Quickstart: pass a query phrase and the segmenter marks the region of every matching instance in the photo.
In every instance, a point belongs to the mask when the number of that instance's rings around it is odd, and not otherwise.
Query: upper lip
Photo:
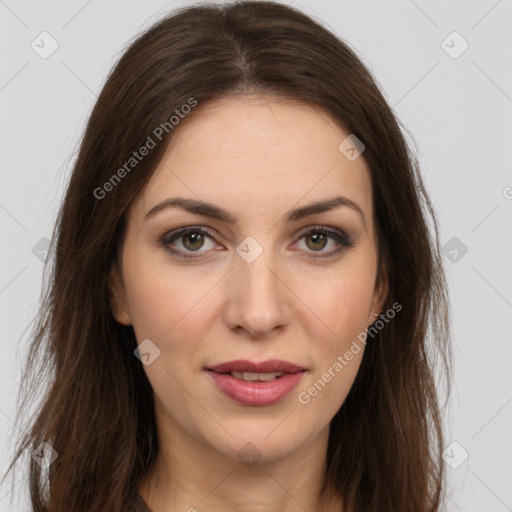
[[[218,373],[241,372],[268,373],[274,372],[295,373],[306,370],[304,368],[295,364],[286,361],[273,359],[260,362],[254,362],[246,360],[234,360],[206,368]]]

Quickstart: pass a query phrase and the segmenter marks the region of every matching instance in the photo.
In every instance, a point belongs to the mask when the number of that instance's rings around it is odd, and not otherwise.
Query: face
[[[249,441],[265,461],[285,457],[327,431],[330,421],[345,400],[360,366],[365,346],[356,338],[376,319],[388,288],[375,287],[377,271],[377,243],[374,231],[370,175],[363,156],[350,160],[337,148],[348,135],[326,112],[314,107],[270,97],[227,98],[197,107],[194,116],[182,120],[152,177],[130,209],[119,270],[113,269],[113,315],[120,324],[132,325],[145,360],[144,369],[153,388],[158,429],[189,439],[235,460]],[[343,196],[334,207],[303,210],[307,206]],[[348,361],[344,356],[357,340],[359,348]],[[169,204],[169,198],[183,198],[190,203]],[[198,201],[210,204],[213,208],[197,208]]]

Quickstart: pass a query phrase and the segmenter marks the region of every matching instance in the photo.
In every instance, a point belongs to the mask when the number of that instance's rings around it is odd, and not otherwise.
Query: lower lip
[[[208,370],[218,388],[229,398],[243,405],[256,406],[260,406],[269,405],[277,402],[290,393],[297,386],[305,371],[283,374],[280,378],[276,378],[271,381],[248,381],[237,379],[228,374],[221,374]]]

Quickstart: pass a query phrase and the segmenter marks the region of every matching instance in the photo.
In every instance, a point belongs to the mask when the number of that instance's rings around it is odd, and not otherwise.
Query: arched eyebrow
[[[180,208],[189,212],[195,214],[219,220],[226,223],[233,224],[237,223],[237,217],[232,213],[216,205],[200,200],[178,197],[173,197],[164,200],[153,207],[145,214],[144,219],[145,221],[160,212],[172,208]],[[337,196],[335,197],[310,203],[300,207],[292,209],[284,215],[284,222],[295,222],[312,215],[326,212],[341,207],[347,207],[352,209],[359,214],[366,229],[366,222],[363,210],[359,205],[350,199],[344,196]]]

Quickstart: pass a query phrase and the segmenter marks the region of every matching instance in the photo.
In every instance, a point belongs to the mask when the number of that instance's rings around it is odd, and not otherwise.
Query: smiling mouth
[[[262,362],[254,362],[246,360],[237,360],[224,363],[205,369],[211,376],[216,387],[228,398],[245,406],[267,406],[278,402],[286,397],[298,384],[307,370],[295,364],[280,360],[269,360]]]

